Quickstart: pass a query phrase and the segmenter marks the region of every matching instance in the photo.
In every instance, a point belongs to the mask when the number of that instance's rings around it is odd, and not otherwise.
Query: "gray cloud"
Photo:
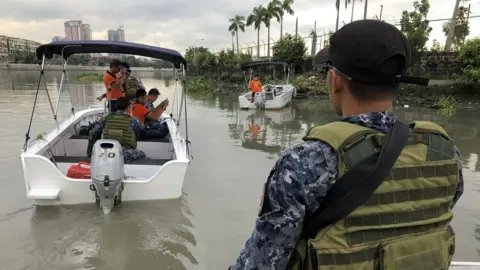
[[[255,6],[261,4],[266,5],[268,0],[245,0],[241,1],[221,0],[177,0],[173,1],[157,0],[116,0],[110,4],[106,3],[99,4],[99,0],[0,0],[0,34],[11,35],[45,42],[49,42],[54,35],[64,36],[63,22],[67,20],[81,20],[85,23],[90,24],[95,37],[105,39],[108,28],[113,30],[123,23],[128,41],[144,43],[176,49],[182,53],[190,46],[197,45],[216,49],[221,48],[231,48],[231,36],[228,32],[228,19],[237,14],[247,16]],[[336,14],[333,0],[296,0],[293,6],[295,13],[299,18],[299,34],[306,37],[313,26],[316,19],[318,31],[333,29],[335,24]],[[368,17],[372,17],[379,12],[380,3],[385,5],[383,13],[384,18],[393,23],[394,19],[399,20],[402,9],[412,9],[412,0],[398,0],[393,3],[388,3],[380,0],[370,0]],[[452,0],[436,0],[432,2],[431,15],[436,18],[451,16],[450,12],[453,5]],[[240,45],[244,47],[248,43],[251,47],[256,41],[256,31],[250,28],[244,33],[240,33],[239,37]],[[295,32],[295,16],[286,16],[284,23],[284,32]],[[279,36],[279,24],[272,21],[271,36],[276,41]],[[346,10],[342,8],[340,21],[350,22],[351,9]],[[357,0],[355,18],[360,19],[363,13],[363,4]],[[472,6],[472,12],[480,12],[480,3],[473,1]],[[262,26],[260,39],[266,42],[267,38],[267,31]],[[441,28],[434,25],[434,35],[442,38]],[[480,34],[477,24],[472,23],[472,31],[474,35]]]

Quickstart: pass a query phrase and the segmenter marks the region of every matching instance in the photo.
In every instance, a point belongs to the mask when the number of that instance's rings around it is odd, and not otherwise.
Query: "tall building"
[[[56,42],[65,40],[65,37],[58,36],[54,36],[52,39],[52,42]]]
[[[85,40],[92,40],[92,30],[90,29],[90,25],[88,24],[82,24],[82,39]]]
[[[73,21],[74,20],[70,21],[66,21],[64,24],[65,30],[65,39],[68,40],[91,40],[92,38],[92,32],[89,24],[83,24],[81,20]]]
[[[124,30],[122,26],[121,26],[116,30],[108,30],[108,40],[111,41],[125,41],[125,35]]]

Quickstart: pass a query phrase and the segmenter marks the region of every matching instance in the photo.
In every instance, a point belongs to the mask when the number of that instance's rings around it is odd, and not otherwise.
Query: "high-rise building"
[[[58,36],[54,36],[52,39],[52,42],[56,42],[65,40],[65,37]]]
[[[85,40],[92,40],[92,30],[90,29],[90,25],[88,24],[82,24],[82,39]]]
[[[108,40],[111,41],[125,41],[125,35],[124,30],[122,26],[121,26],[116,30],[108,30]]]
[[[66,21],[64,24],[65,30],[65,39],[68,40],[91,40],[92,38],[92,32],[89,24],[83,24],[81,20],[73,21],[74,20],[70,21]]]
[[[65,34],[66,40],[81,40],[82,38],[82,21],[66,21],[64,24],[65,30]]]

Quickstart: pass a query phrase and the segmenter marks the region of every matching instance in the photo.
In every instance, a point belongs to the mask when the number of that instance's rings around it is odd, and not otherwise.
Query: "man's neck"
[[[383,100],[379,101],[361,102],[352,102],[343,106],[342,111],[342,115],[345,116],[349,116],[369,113],[370,112],[374,112],[391,111],[392,109],[393,103],[392,105],[392,100]]]

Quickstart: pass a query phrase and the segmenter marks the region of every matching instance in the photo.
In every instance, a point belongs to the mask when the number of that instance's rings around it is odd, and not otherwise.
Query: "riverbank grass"
[[[83,82],[102,82],[103,80],[103,74],[95,73],[83,73],[78,75],[73,78],[74,81]]]

